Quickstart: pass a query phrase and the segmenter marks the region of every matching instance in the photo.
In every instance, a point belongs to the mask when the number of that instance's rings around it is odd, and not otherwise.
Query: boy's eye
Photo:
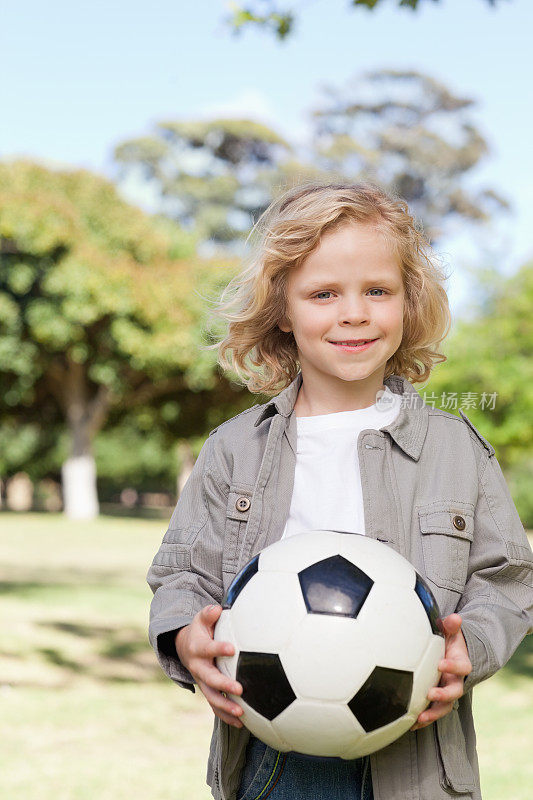
[[[316,299],[328,299],[332,296],[333,292],[329,290],[325,290],[312,295]],[[376,292],[380,294],[374,294],[371,296],[383,296],[386,290],[379,288],[373,288],[369,290],[369,293],[373,293]]]

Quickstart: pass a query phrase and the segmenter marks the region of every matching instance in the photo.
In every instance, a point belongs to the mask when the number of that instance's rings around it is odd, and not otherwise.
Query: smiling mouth
[[[355,349],[371,343],[377,340],[375,339],[368,340],[353,340],[333,341],[329,341],[336,346],[351,347]]]

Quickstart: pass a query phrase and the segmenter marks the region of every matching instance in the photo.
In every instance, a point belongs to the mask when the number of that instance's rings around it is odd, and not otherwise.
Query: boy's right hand
[[[219,656],[232,656],[235,651],[232,643],[213,640],[215,625],[222,611],[222,606],[210,605],[198,612],[191,623],[178,631],[175,641],[176,650],[181,662],[189,671],[216,715],[226,723],[238,728],[244,727],[238,717],[243,713],[243,709],[226,697],[224,693],[242,695],[242,685],[225,676],[215,665],[214,659]]]

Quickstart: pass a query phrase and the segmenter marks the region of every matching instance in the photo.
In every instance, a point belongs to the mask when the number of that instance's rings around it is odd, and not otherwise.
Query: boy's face
[[[361,408],[376,403],[376,392],[382,388],[386,363],[399,347],[403,332],[404,290],[399,262],[382,233],[371,225],[349,222],[339,228],[324,235],[318,248],[307,257],[301,266],[290,273],[287,286],[287,316],[278,324],[282,331],[292,331],[297,345],[303,380],[308,398],[311,391],[316,399],[315,408],[327,397],[350,398]],[[353,340],[372,340],[371,344],[356,347]]]

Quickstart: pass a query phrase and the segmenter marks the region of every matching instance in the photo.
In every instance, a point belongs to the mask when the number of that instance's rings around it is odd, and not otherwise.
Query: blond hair
[[[258,236],[247,265],[229,281],[214,309],[214,314],[225,320],[227,327],[226,335],[209,347],[218,349],[218,363],[225,369],[232,370],[251,392],[272,395],[289,385],[299,371],[297,346],[292,334],[281,331],[278,324],[286,312],[286,288],[289,272],[299,266],[319,244],[323,234],[349,222],[372,224],[385,234],[395,250],[400,262],[405,294],[403,338],[398,349],[386,364],[385,378],[392,374],[400,375],[415,383],[425,382],[436,363],[447,360],[437,347],[450,330],[451,319],[447,295],[442,283],[448,276],[444,275],[418,223],[410,213],[406,202],[387,193],[374,184],[324,184],[314,181],[293,187],[272,202],[256,223],[248,239]]]

